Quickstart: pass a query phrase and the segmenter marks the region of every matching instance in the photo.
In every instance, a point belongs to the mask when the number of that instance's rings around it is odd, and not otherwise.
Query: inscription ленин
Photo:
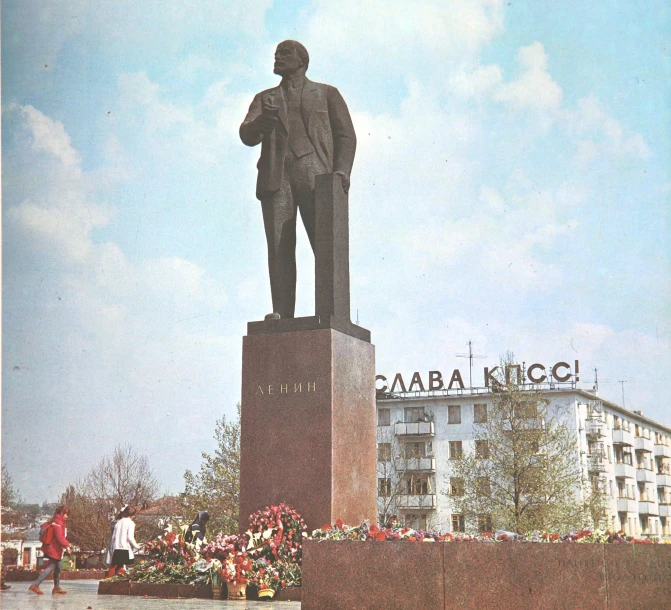
[[[304,382],[293,383],[289,382],[287,383],[279,383],[264,385],[258,385],[255,395],[269,395],[292,394],[296,394],[306,392],[316,392],[316,382]]]

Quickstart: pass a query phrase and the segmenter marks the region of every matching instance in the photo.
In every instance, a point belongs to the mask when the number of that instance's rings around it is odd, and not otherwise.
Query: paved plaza
[[[0,609],[5,610],[45,610],[49,609],[106,610],[139,610],[152,609],[157,610],[165,608],[171,609],[184,608],[190,610],[212,610],[216,609],[235,610],[299,610],[301,606],[299,602],[220,601],[197,599],[163,599],[129,596],[97,595],[98,581],[62,581],[61,585],[69,592],[65,596],[55,596],[51,595],[52,583],[43,583],[42,589],[45,593],[41,596],[36,595],[28,590],[29,582],[11,582],[11,589],[0,592]]]

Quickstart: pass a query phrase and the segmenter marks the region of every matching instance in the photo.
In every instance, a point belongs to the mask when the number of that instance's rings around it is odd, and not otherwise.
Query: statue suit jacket
[[[345,102],[338,90],[331,86],[314,82],[305,78],[302,96],[301,113],[307,134],[318,156],[326,168],[326,173],[341,171],[349,176],[352,168],[356,145],[356,138],[352,122]],[[262,142],[261,155],[257,165],[258,171],[256,196],[260,199],[271,194],[280,188],[284,167],[284,160],[288,145],[288,129],[289,125],[286,102],[281,86],[265,90],[256,95],[240,128],[240,137],[244,144],[252,147]],[[274,105],[279,106],[279,123],[271,133],[265,136],[259,132],[257,119],[261,117],[263,100],[271,97]]]

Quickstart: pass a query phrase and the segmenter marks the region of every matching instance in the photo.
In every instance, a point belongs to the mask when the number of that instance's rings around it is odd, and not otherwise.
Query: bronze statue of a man
[[[296,275],[295,247],[296,243],[296,217],[299,210],[314,253],[315,247],[315,176],[322,174],[335,173],[341,176],[344,192],[348,192],[356,144],[356,136],[346,104],[337,89],[331,86],[310,81],[305,76],[309,61],[308,51],[298,42],[289,40],[279,43],[275,53],[274,73],[282,77],[281,83],[256,95],[240,128],[240,137],[244,144],[251,146],[262,144],[258,168],[256,195],[261,202],[268,249],[268,258],[273,310],[266,318],[293,318],[295,309]]]

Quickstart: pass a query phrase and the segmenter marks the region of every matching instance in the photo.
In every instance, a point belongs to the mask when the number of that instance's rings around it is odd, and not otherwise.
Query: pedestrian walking
[[[29,590],[39,595],[44,594],[39,585],[53,572],[54,587],[51,594],[65,594],[68,592],[60,588],[60,574],[61,570],[63,553],[69,549],[70,544],[67,539],[67,535],[66,522],[69,516],[69,510],[67,506],[59,506],[56,510],[53,518],[51,521],[51,527],[53,531],[50,541],[42,544],[41,550],[48,561],[48,566],[39,575],[35,582],[29,586]]]
[[[121,574],[125,571],[125,567],[134,563],[134,552],[140,549],[135,540],[135,524],[133,520],[136,511],[132,508],[127,506],[122,509],[118,515],[118,519],[113,529],[112,538],[108,547],[106,559],[105,563],[110,566],[105,577],[110,578],[116,574]]]

